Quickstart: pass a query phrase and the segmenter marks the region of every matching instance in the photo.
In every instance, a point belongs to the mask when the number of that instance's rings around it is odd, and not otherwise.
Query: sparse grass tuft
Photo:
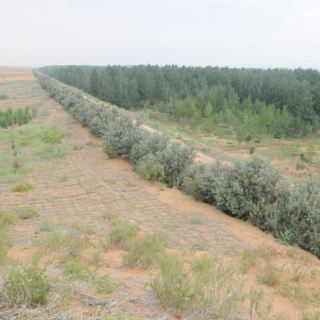
[[[278,255],[278,253],[273,247],[263,245],[254,250],[259,258],[266,262],[270,262],[273,259]]]
[[[300,161],[299,160],[296,164],[296,170],[304,170],[306,168],[306,164],[304,162]]]
[[[17,207],[16,207],[15,211],[14,211],[18,218],[22,219],[23,220],[31,219],[39,216],[39,214],[36,209],[27,207],[19,206]]]
[[[47,218],[46,218],[42,220],[40,225],[39,230],[43,232],[54,232],[55,230],[55,225],[52,220],[53,219]]]
[[[206,220],[201,216],[197,214],[193,214],[190,218],[190,222],[191,224],[202,225],[206,223]]]
[[[168,219],[164,224],[164,228],[169,230],[173,230],[177,228],[178,226],[175,220],[171,219]]]
[[[165,191],[167,188],[166,184],[162,182],[158,181],[156,181],[155,180],[154,185],[158,187],[159,191]]]
[[[238,275],[232,268],[226,267],[218,259],[211,255],[204,255],[194,260],[193,259],[191,271],[187,269],[181,256],[179,255],[171,255],[162,257],[160,265],[160,273],[151,281],[151,286],[160,302],[164,307],[173,308],[181,312],[194,312],[201,315],[201,319],[233,319],[240,311],[243,306],[243,301],[244,297]]]
[[[4,211],[0,211],[0,230],[3,230],[6,226],[14,223],[16,219],[15,220],[16,216],[10,212]]]
[[[42,242],[38,244],[40,245],[42,250],[50,252],[56,251],[62,248],[65,248],[69,238],[69,236],[60,232],[56,231],[52,233],[46,239],[41,241]]]
[[[272,304],[270,303],[265,303],[264,298],[264,292],[260,290],[252,289],[251,289],[249,293],[249,311],[250,319],[253,319],[266,320],[268,315],[270,312],[272,308]]]
[[[205,251],[206,249],[206,247],[204,243],[198,242],[196,242],[192,244],[191,251]]]
[[[84,147],[84,145],[80,144],[74,144],[72,147],[73,150],[75,151],[79,151],[83,149]]]
[[[256,250],[249,249],[244,251],[240,259],[240,271],[243,273],[247,273],[252,267],[256,266],[258,258],[258,256]]]
[[[9,244],[9,241],[7,233],[5,232],[5,228],[9,225],[14,223],[16,218],[14,214],[8,212],[0,211],[0,264],[4,262],[6,256],[7,248]]]
[[[72,278],[73,279],[77,279],[88,283],[96,289],[97,293],[106,293],[104,294],[110,293],[114,290],[115,286],[110,276],[105,274],[106,275],[99,275],[93,270],[88,267],[77,260],[75,260],[66,263],[63,267],[64,269],[64,275]]]
[[[8,95],[4,93],[0,93],[0,100],[4,100],[9,98],[9,96]]]
[[[17,128],[18,139],[19,143],[22,147],[37,144],[40,142],[42,136],[45,131],[46,130],[44,126],[35,124],[32,125],[30,124]]]
[[[65,157],[68,153],[68,148],[65,146],[57,144],[42,144],[35,154],[40,157],[43,158],[61,158]]]
[[[320,320],[320,312],[313,313],[307,312],[303,312],[300,317],[300,320]]]
[[[94,226],[89,225],[85,224],[83,224],[76,222],[77,223],[73,223],[69,226],[77,233],[89,235],[91,235],[95,234],[96,230],[95,230]]]
[[[33,185],[29,182],[20,182],[16,184],[12,189],[13,192],[25,192],[29,191],[33,189]]]
[[[130,243],[136,235],[139,229],[137,225],[123,221],[116,221],[113,226],[110,233],[109,237],[109,241],[110,245],[120,247],[118,248],[124,249],[128,249]]]
[[[102,244],[98,244],[95,248],[92,254],[92,263],[98,267],[100,263],[101,258],[101,254],[103,250],[103,248]]]
[[[58,180],[60,182],[66,182],[70,177],[66,175],[61,176]]]
[[[43,134],[42,139],[42,141],[46,144],[57,144],[61,143],[62,139],[65,135],[62,131],[57,128],[51,128],[53,129],[49,129]]]
[[[257,279],[260,283],[270,287],[277,287],[280,283],[280,279],[278,274],[275,270],[275,268],[271,263],[267,263],[261,271],[257,275]]]
[[[310,305],[314,303],[319,300],[318,297],[314,297],[308,292],[305,291],[303,287],[295,285],[292,285],[288,283],[284,282],[285,283],[281,283],[281,284],[277,290],[278,293],[284,297],[285,297],[289,299],[294,300],[304,306]]]
[[[160,274],[152,280],[151,287],[162,305],[165,307],[173,308],[180,311],[185,311],[193,306],[199,300],[200,296],[199,288],[193,286],[190,278],[183,265],[182,257],[178,255],[171,255],[173,256],[164,257],[160,263]]]
[[[117,313],[108,314],[110,313],[106,314],[103,314],[101,320],[128,320],[132,319],[133,320],[133,319],[128,317],[121,312],[115,312]]]
[[[298,282],[303,279],[305,278],[305,273],[301,266],[298,265],[293,263],[291,265],[291,280]]]
[[[72,301],[72,292],[73,290],[71,286],[66,286],[61,290],[59,298],[59,305],[60,305],[65,308],[68,308],[70,305]]]
[[[139,266],[148,267],[155,264],[159,263],[160,259],[165,253],[165,249],[161,235],[157,234],[148,235],[140,239],[137,239],[134,244],[130,247],[128,252],[124,259],[124,264],[130,266]]]
[[[111,208],[107,208],[107,210],[106,208],[103,214],[103,218],[108,221],[110,222],[108,223],[114,224],[118,219],[118,215],[115,210]]]
[[[61,252],[67,256],[75,258],[79,257],[81,253],[87,246],[87,237],[84,237],[73,231],[66,233],[55,231],[50,233],[48,237],[45,241],[41,240],[40,247],[44,253],[49,254],[55,251]]]
[[[32,264],[27,266],[16,266],[9,269],[5,275],[3,284],[1,289],[0,298],[3,304],[10,306],[24,305],[35,306],[39,305],[43,305],[47,303],[47,298],[49,291],[49,285],[44,274],[44,270],[39,269],[36,265]]]
[[[15,182],[20,176],[30,172],[32,170],[28,167],[23,165],[24,163],[24,159],[15,157],[12,151],[13,150],[7,151],[5,149],[3,153],[1,149],[0,152],[0,181],[9,182]]]

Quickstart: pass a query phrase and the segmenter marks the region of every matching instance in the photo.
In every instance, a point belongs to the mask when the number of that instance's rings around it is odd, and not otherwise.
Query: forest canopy
[[[159,111],[180,120],[184,119],[198,124],[209,131],[215,127],[224,126],[230,128],[239,140],[248,140],[267,135],[277,138],[288,137],[301,137],[320,129],[320,73],[315,70],[297,69],[293,70],[281,69],[244,69],[209,67],[191,67],[138,65],[140,66],[108,66],[104,67],[86,66],[56,66],[42,67],[41,71],[67,84],[77,87],[98,98],[127,109],[132,109],[144,107]]]

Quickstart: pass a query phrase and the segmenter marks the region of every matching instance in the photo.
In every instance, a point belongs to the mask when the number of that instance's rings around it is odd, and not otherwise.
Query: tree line
[[[268,134],[278,138],[285,136],[303,136],[320,129],[320,72],[310,69],[306,70],[302,69],[289,70],[285,69],[244,69],[209,67],[191,67],[138,65],[140,66],[108,66],[104,67],[86,66],[52,66],[41,68],[41,71],[67,84],[77,87],[98,98],[127,109],[146,107],[165,113],[177,119],[188,119],[208,130],[225,125],[231,129],[241,141]]]

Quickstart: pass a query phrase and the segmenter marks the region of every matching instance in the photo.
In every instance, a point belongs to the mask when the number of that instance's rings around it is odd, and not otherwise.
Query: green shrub
[[[167,147],[168,141],[168,137],[165,136],[161,134],[150,133],[148,132],[144,132],[141,130],[140,138],[138,140],[133,146],[131,150],[130,156],[130,160],[131,160],[134,166],[136,166],[139,162],[140,161],[145,158],[149,155],[154,155],[158,153],[161,153]]]
[[[89,101],[81,101],[77,107],[72,109],[71,111],[76,119],[79,121],[82,126],[87,127],[92,119],[96,116],[97,112],[97,110],[95,107],[94,103],[93,103]]]
[[[161,162],[160,156],[155,154],[149,154],[137,163],[136,167],[136,171],[147,180],[165,182],[165,171],[164,166]]]
[[[255,221],[256,217],[254,214],[256,212],[256,208],[260,208],[266,204],[272,204],[277,200],[278,192],[278,185],[280,178],[279,173],[268,165],[265,161],[255,157],[250,160],[245,162],[237,162],[233,168],[228,171],[224,178],[219,181],[216,198],[218,206],[225,211],[238,217]],[[262,226],[266,223],[258,219],[255,224]]]
[[[108,127],[117,117],[117,112],[115,109],[107,108],[103,106],[102,106],[98,108],[96,106],[96,112],[95,116],[91,119],[88,125],[89,126],[92,133],[97,136],[103,136],[103,134],[107,131]]]
[[[160,258],[164,255],[165,249],[161,235],[157,234],[149,235],[142,238],[136,240],[130,248],[127,254],[124,258],[124,264],[130,266],[139,266],[148,267],[155,264],[159,263]]]
[[[27,305],[32,306],[43,305],[47,303],[47,299],[49,291],[49,285],[44,274],[44,270],[38,268],[36,265],[33,264],[28,266],[22,267],[23,266],[12,267],[5,275],[3,283],[1,290],[0,298],[4,304],[13,306],[18,305]]]
[[[43,134],[42,141],[47,144],[57,144],[61,143],[63,136],[64,138],[64,133],[60,131],[60,130],[56,128],[53,128],[48,130]]]
[[[256,149],[253,145],[251,148],[250,146],[249,152],[252,156],[255,152],[255,148]]]
[[[0,111],[0,127],[6,128],[11,125],[16,124],[21,125],[29,122],[32,118],[32,110],[28,107],[27,107],[23,109],[10,109],[10,108],[5,111]]]
[[[186,146],[181,145],[176,143],[172,143],[161,153],[161,162],[164,167],[164,178],[169,187],[181,187],[186,169],[192,164],[193,158],[193,150]]]
[[[223,167],[217,162],[210,165],[194,165],[188,168],[183,179],[182,190],[188,194],[192,196],[197,200],[201,200],[210,204],[216,204],[217,200],[217,195],[219,187],[225,179],[230,169],[227,167]]]
[[[139,129],[130,117],[119,117],[109,125],[103,136],[104,148],[109,157],[113,158],[119,156],[120,156],[126,159],[130,158],[131,149],[136,142],[139,141]]]
[[[26,192],[33,189],[33,185],[31,183],[27,182],[20,182],[16,184],[12,189],[13,192]]]
[[[304,162],[300,161],[299,160],[296,164],[296,170],[304,170],[306,168],[306,164]]]
[[[286,190],[282,192],[278,207],[272,224],[275,235],[286,242],[297,245],[304,249],[312,252],[320,257],[320,184],[320,180],[312,176],[306,181],[302,181],[297,184],[293,190]]]
[[[305,152],[300,154],[300,160],[303,162],[307,163],[311,163],[313,160],[314,155],[315,157],[315,152],[312,152],[308,151],[310,152]]]
[[[106,124],[99,115],[97,115],[91,119],[89,126],[92,134],[93,134],[99,137],[103,135],[103,134],[106,130]]]

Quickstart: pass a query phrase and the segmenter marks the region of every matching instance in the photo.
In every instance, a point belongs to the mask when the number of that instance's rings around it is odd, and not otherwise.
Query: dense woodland
[[[316,131],[320,128],[320,73],[315,70],[308,70],[298,69],[294,70],[280,69],[265,70],[255,69],[240,69],[209,67],[188,67],[166,66],[149,66],[117,66],[96,67],[90,66],[58,66],[41,68],[41,71],[65,83],[79,88],[103,100],[127,109],[131,109],[145,107],[157,110],[182,121],[191,121],[198,126],[209,131],[213,131],[220,127],[226,128],[241,141],[255,139],[268,135],[277,138],[286,136],[293,137],[303,136]]]

